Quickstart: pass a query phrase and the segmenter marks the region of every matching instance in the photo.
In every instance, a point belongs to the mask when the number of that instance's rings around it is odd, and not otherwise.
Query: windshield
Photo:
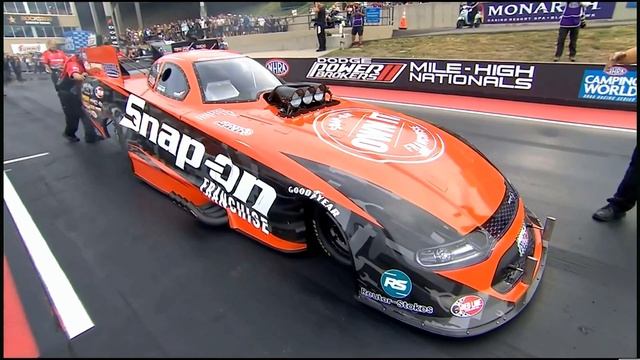
[[[268,70],[254,60],[249,58],[234,58],[236,59],[214,60],[198,62],[194,64],[200,88],[204,102],[237,101],[255,101],[260,93],[267,90],[270,90],[283,83],[279,79]]]

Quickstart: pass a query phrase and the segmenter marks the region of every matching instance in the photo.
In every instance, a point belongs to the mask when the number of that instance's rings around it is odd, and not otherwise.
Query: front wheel
[[[347,238],[341,227],[333,216],[329,213],[320,209],[315,209],[312,220],[313,229],[318,242],[325,253],[339,263],[345,266],[352,266],[353,262],[351,253]]]
[[[461,29],[465,24],[464,20],[458,20],[456,26],[457,29]]]

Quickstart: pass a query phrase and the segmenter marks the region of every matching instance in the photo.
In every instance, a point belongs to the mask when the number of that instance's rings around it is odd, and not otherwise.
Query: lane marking
[[[377,100],[344,96],[340,98],[351,100],[387,104],[401,106],[414,107],[438,110],[457,112],[472,114],[477,115],[482,115],[520,120],[558,125],[570,126],[603,130],[607,130],[628,133],[635,133],[638,131],[634,129],[628,129],[584,124],[550,120],[526,117],[511,115],[499,114],[488,112],[458,109],[426,105],[405,103],[382,100]]]
[[[48,155],[50,153],[46,152],[44,153],[37,154],[35,155],[27,156],[15,159],[4,161],[4,165],[5,165],[17,162],[31,159],[39,157]]]
[[[70,340],[95,326],[65,274],[56,260],[49,247],[17,193],[7,175],[3,172],[4,180],[4,200],[22,237],[24,243],[27,249],[54,306],[61,324]]]

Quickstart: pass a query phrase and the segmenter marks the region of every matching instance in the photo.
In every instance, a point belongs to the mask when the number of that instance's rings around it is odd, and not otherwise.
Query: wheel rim
[[[320,215],[319,218],[318,225],[320,234],[326,241],[327,245],[331,247],[334,252],[341,257],[350,261],[351,255],[348,243],[339,226],[335,220],[325,213]]]

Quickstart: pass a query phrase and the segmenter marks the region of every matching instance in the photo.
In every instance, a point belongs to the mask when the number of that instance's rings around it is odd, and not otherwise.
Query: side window
[[[167,97],[178,100],[183,100],[189,91],[189,87],[187,79],[184,73],[180,68],[180,67],[174,64],[165,62],[160,77],[157,81],[156,91],[161,94]]]
[[[148,83],[149,87],[153,89],[155,85],[158,74],[159,68],[159,63],[155,62],[152,66],[150,70],[150,72],[148,76]]]

